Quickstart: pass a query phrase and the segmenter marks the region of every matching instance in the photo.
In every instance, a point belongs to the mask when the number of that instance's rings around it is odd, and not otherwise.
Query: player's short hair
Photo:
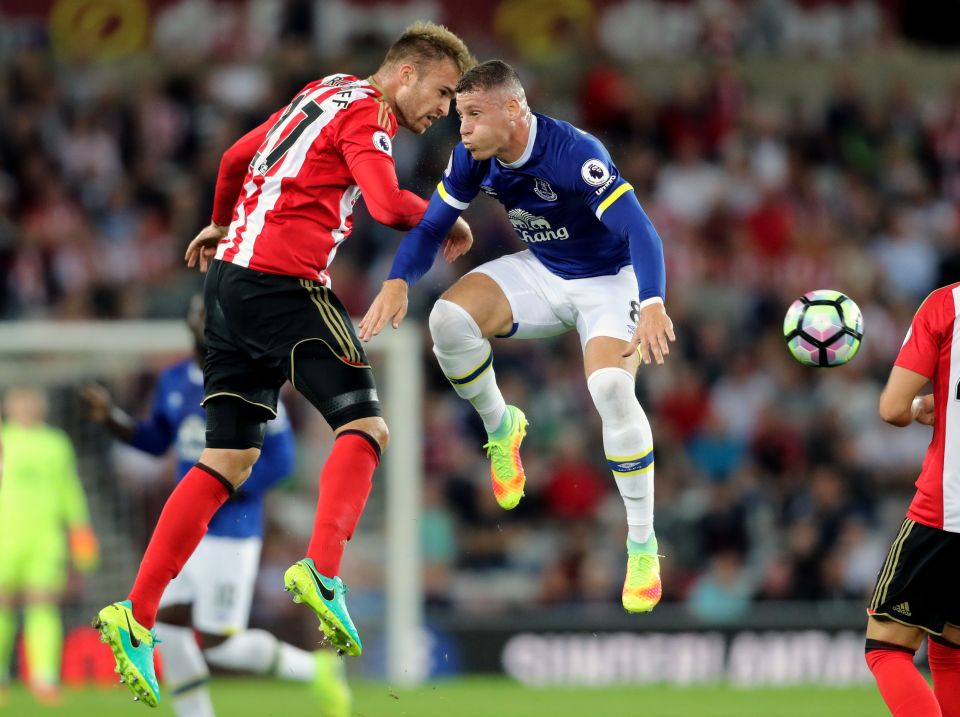
[[[389,49],[383,61],[383,66],[392,65],[407,61],[418,67],[423,64],[448,59],[453,61],[462,75],[476,64],[476,59],[469,51],[463,40],[444,26],[427,21],[419,21],[410,25]]]
[[[455,93],[465,93],[488,90],[502,87],[516,93],[517,97],[524,101],[525,95],[522,84],[518,75],[512,66],[502,60],[494,59],[476,65],[464,73],[455,88]]]

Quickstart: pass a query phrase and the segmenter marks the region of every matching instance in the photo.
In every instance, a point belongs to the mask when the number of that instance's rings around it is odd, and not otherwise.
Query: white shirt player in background
[[[640,361],[662,363],[674,338],[672,322],[664,309],[665,279],[662,241],[600,141],[565,122],[530,111],[517,73],[501,60],[481,63],[464,75],[456,89],[462,137],[421,222],[402,240],[390,276],[360,324],[360,338],[367,341],[389,322],[396,328],[406,312],[408,287],[429,269],[448,230],[480,190],[502,202],[516,231],[530,249],[485,263],[459,280],[434,306],[429,320],[436,358],[458,395],[472,403],[486,426],[494,494],[503,509],[515,508],[523,494],[525,477],[518,450],[528,424],[522,411],[505,403],[493,371],[490,337],[540,338],[576,329],[580,335],[587,385],[602,420],[605,454],[626,507],[628,561],[621,601],[628,612],[650,612],[661,598],[658,546],[653,530],[653,444],[650,424],[636,397],[634,380]]]
[[[901,428],[916,422],[933,427],[933,434],[916,484],[917,490],[880,573],[867,612],[866,659],[886,703],[894,717],[955,717],[960,714],[960,581],[956,578],[960,553],[960,282],[934,290],[917,311],[880,398],[879,412],[884,421]],[[928,660],[935,685],[932,691],[912,660],[926,637],[928,641]],[[932,393],[919,395],[927,383],[932,384]]]

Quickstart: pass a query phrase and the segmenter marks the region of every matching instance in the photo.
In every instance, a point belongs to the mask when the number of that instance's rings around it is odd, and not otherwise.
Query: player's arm
[[[250,163],[272,127],[280,118],[282,111],[277,111],[263,123],[244,135],[225,151],[221,159],[215,189],[212,217],[212,225],[226,227],[231,223],[234,208],[239,197]]]
[[[418,226],[430,205],[418,196],[399,187],[392,158],[365,154],[367,158],[351,166],[351,171],[360,188],[368,209],[375,220],[392,228],[406,230]],[[441,243],[446,237],[445,257],[451,262],[467,251],[472,243],[472,235],[465,221],[455,216],[440,237]]]
[[[68,530],[68,543],[71,557],[76,568],[83,573],[95,570],[99,562],[99,546],[90,522],[88,506],[81,482],[77,473],[74,449],[65,433],[58,437],[58,445],[55,452],[60,456],[58,471],[60,479],[60,494],[63,520]]]
[[[627,242],[639,289],[639,312],[635,333],[622,356],[628,357],[638,350],[643,362],[649,364],[652,360],[661,365],[669,351],[669,342],[675,340],[672,321],[665,310],[665,268],[662,241],[637,199],[632,186],[621,177],[601,144],[592,139],[583,142],[573,154],[578,158],[574,165],[581,167],[580,176],[576,178],[578,192],[596,216],[610,231],[623,237]],[[608,176],[611,180],[597,188],[588,181],[593,167],[596,174]]]
[[[164,379],[161,375],[149,417],[146,421],[137,421],[119,407],[115,405],[109,392],[104,387],[92,384],[82,387],[80,395],[86,407],[88,417],[95,422],[102,423],[115,438],[136,448],[153,455],[164,455],[172,444],[174,437],[174,430],[163,409],[162,399]]]
[[[942,330],[938,324],[938,317],[943,316],[943,295],[934,292],[921,306],[915,315],[879,401],[879,414],[883,420],[897,426],[908,426],[914,419],[926,425],[934,425],[934,395],[918,396],[919,391],[934,376],[939,358]],[[951,326],[954,313],[951,309],[948,313]]]
[[[631,260],[638,282],[640,307],[642,309],[652,304],[664,304],[666,282],[664,258],[662,241],[652,223],[640,204],[630,184],[625,182],[609,198],[611,202],[604,210],[601,202],[600,219],[607,228],[625,238],[629,245]]]
[[[882,419],[895,426],[904,427],[916,420],[932,426],[933,402],[932,394],[921,397],[918,393],[928,381],[927,377],[908,369],[895,365],[881,394],[879,404],[879,412]]]
[[[408,288],[425,274],[433,264],[441,245],[456,223],[464,221],[459,218],[460,210],[453,209],[442,201],[438,192],[435,192],[421,221],[403,237],[400,243],[387,279],[359,324],[358,336],[364,343],[379,334],[388,321],[396,330],[406,314],[408,306]],[[466,242],[472,245],[472,236],[465,222],[461,231],[465,232]]]
[[[467,250],[473,241],[471,231],[460,215],[467,207],[479,189],[479,181],[462,145],[458,145],[452,153],[450,162],[433,195],[422,218],[415,227],[404,236],[398,248],[388,278],[359,325],[359,336],[362,341],[368,341],[382,330],[388,321],[396,329],[406,314],[408,288],[422,277],[432,266],[445,237],[448,241],[444,249],[445,258],[451,262]]]
[[[395,229],[407,230],[413,227],[422,217],[427,205],[425,200],[413,193],[400,188],[392,153],[392,140],[387,130],[393,119],[388,115],[384,117],[381,103],[364,99],[349,109],[333,140],[361,191],[365,204],[372,217],[380,223]]]
[[[232,218],[234,209],[241,192],[250,163],[269,132],[280,118],[282,111],[277,111],[263,123],[240,138],[223,154],[219,168],[216,183],[211,223],[197,234],[189,244],[184,257],[187,266],[191,268],[199,263],[200,272],[205,272],[210,261],[215,255],[217,245],[225,235]]]

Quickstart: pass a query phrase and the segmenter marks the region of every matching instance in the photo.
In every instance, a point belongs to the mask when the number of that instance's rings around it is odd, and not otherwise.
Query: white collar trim
[[[511,163],[507,163],[497,160],[501,165],[507,168],[518,168],[524,165],[529,159],[532,153],[534,147],[537,134],[537,118],[535,114],[531,113],[531,120],[527,144],[522,154],[519,159]]]

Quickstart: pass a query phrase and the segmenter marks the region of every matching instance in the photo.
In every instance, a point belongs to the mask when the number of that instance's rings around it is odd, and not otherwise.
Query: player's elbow
[[[884,391],[881,395],[878,408],[879,416],[886,422],[896,426],[906,426],[911,422],[910,409],[910,404],[908,400],[905,404],[899,397],[891,395],[888,391]]]
[[[408,229],[405,215],[396,211],[387,205],[368,203],[368,209],[373,219],[379,223],[388,227],[401,230]]]

